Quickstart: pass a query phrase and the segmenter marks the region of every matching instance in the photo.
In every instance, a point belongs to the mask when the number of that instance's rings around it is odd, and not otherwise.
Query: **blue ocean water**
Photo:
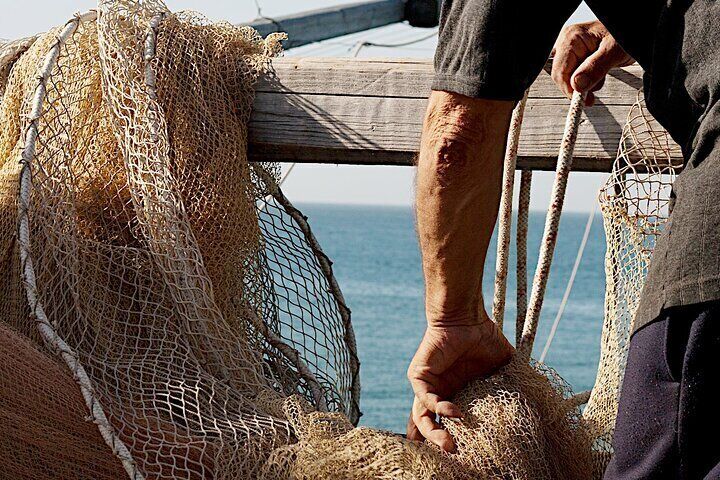
[[[298,207],[309,217],[310,224],[324,250],[334,262],[334,270],[351,311],[361,365],[361,394],[362,425],[402,432],[405,427],[413,394],[404,374],[424,331],[423,286],[420,258],[416,237],[413,210],[409,207],[302,204]],[[605,282],[604,275],[605,242],[601,216],[597,213],[570,298],[546,361],[577,391],[588,389],[594,384],[599,354]],[[563,295],[587,221],[587,213],[563,213],[559,236],[534,352],[535,356],[540,355]],[[533,275],[546,212],[530,212],[528,241],[528,283]],[[515,253],[511,252],[505,334],[514,339],[515,307]],[[491,304],[495,257],[495,240],[493,236],[485,270],[484,291],[487,305]]]

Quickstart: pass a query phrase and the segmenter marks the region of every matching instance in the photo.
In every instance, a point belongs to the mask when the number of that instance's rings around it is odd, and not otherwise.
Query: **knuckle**
[[[560,32],[560,37],[566,37],[570,35],[577,27],[577,25],[571,24],[572,25],[567,25],[562,28]]]
[[[590,77],[595,81],[600,81],[606,74],[609,70],[610,67],[609,64],[601,59],[594,59],[590,60],[584,65],[582,73]]]
[[[577,30],[573,30],[568,33],[567,38],[568,43],[573,44],[574,44],[582,40],[582,36],[583,36],[582,32],[581,32]]]
[[[422,379],[424,368],[421,366],[414,363],[411,363],[408,368],[406,373],[407,377],[414,386],[415,382]]]

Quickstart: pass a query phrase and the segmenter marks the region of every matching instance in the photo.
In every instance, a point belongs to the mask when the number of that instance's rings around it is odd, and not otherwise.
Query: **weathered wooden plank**
[[[432,61],[415,59],[347,59],[312,57],[289,57],[275,60],[273,64],[274,73],[260,79],[257,86],[258,92],[277,92],[279,88],[298,94],[307,93],[314,94],[364,96],[386,96],[416,98],[426,98],[429,93],[434,71]],[[621,69],[616,69],[611,72],[601,93],[604,103],[628,104],[629,93],[634,103],[636,91],[642,87],[642,70],[637,64]],[[531,89],[530,98],[565,98],[549,77],[550,62]]]
[[[411,165],[417,152],[423,116],[433,74],[431,62],[423,61],[289,58],[276,60],[272,74],[260,81],[250,128],[251,159],[324,163]],[[642,73],[638,66],[613,71],[598,96],[597,105],[586,110],[579,130],[575,165],[577,170],[608,171],[616,155],[620,134],[630,108],[636,101]],[[531,89],[519,149],[519,164],[520,168],[553,169],[569,103],[552,82],[547,72],[543,71]],[[678,147],[672,153],[678,163],[682,161]]]
[[[303,158],[312,159],[312,148],[321,148],[326,153],[333,149],[339,150],[337,161],[347,157],[349,151],[373,152],[376,159],[382,158],[383,153],[405,152],[411,156],[416,152],[419,142],[425,104],[424,100],[398,97],[357,97],[301,94],[291,96],[259,92],[252,121],[252,143],[285,145],[287,149],[298,149]],[[520,157],[554,157],[560,144],[567,107],[566,99],[551,99],[528,101],[519,152]],[[621,130],[627,116],[628,106],[604,105],[588,110],[579,130],[575,156],[610,160],[614,159]]]
[[[263,36],[276,32],[284,32],[288,34],[289,39],[285,44],[285,48],[294,48],[311,43],[341,36],[387,25],[404,21],[405,15],[405,0],[373,0],[331,7],[274,18],[262,18],[246,24],[253,27]]]

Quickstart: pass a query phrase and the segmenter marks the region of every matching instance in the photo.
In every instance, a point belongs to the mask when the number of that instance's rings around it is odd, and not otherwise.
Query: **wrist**
[[[468,326],[478,326],[490,321],[481,303],[473,302],[459,308],[441,308],[431,305],[426,305],[426,315],[428,327],[435,328],[442,328]]]

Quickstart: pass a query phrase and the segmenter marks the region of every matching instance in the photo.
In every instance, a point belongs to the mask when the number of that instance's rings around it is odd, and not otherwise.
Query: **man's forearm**
[[[501,189],[503,155],[513,102],[480,100],[443,92],[432,92],[425,121],[418,164],[416,201],[418,229],[426,286],[426,314],[431,325],[439,323],[468,324],[483,320],[477,316],[482,309],[482,271],[490,238],[496,221]]]

